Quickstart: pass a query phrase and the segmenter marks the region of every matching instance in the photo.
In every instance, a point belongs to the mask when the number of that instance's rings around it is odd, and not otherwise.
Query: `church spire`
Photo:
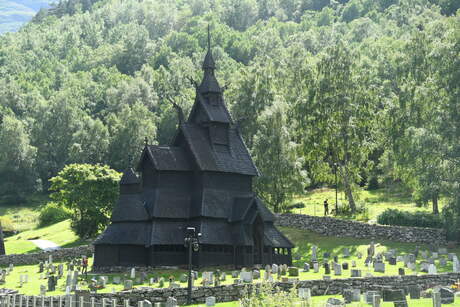
[[[215,63],[212,55],[211,46],[211,41],[210,26],[208,25],[207,53],[203,62],[202,69],[203,67],[204,74],[202,82],[199,87],[200,92],[203,94],[212,92],[217,93],[221,93],[221,89],[215,77],[214,73],[215,67]]]

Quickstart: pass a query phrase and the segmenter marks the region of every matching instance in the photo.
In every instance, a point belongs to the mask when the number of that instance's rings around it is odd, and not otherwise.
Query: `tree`
[[[356,206],[353,194],[353,186],[361,180],[360,174],[362,170],[366,168],[367,158],[374,146],[374,136],[372,132],[376,118],[375,113],[376,109],[373,100],[374,96],[366,86],[367,82],[365,76],[357,73],[355,55],[341,43],[328,49],[322,56],[317,65],[317,79],[313,85],[312,92],[308,100],[300,102],[298,111],[303,114],[301,125],[305,127],[304,147],[307,155],[316,163],[315,176],[327,178],[324,173],[332,174],[335,165],[342,182],[349,205],[352,213],[356,212]]]
[[[50,191],[52,191],[51,198],[60,205],[72,211],[72,216],[71,229],[81,238],[88,238],[94,236],[108,225],[114,204],[118,196],[118,184],[121,177],[121,174],[104,165],[76,164],[71,164],[66,166],[54,177],[50,179],[51,184]]]
[[[306,171],[302,170],[304,160],[297,155],[298,144],[292,142],[289,132],[290,128],[287,123],[287,104],[279,97],[277,97],[274,104],[262,113],[259,119],[259,130],[254,138],[253,157],[261,175],[256,181],[255,189],[264,201],[277,213],[285,211],[285,207],[294,196],[303,193],[305,187],[308,182]]]
[[[0,178],[2,178],[0,185],[0,194],[6,199],[10,201],[17,202],[24,200],[27,195],[39,189],[38,178],[35,169],[35,165],[37,149],[30,144],[30,139],[26,127],[23,122],[14,117],[14,115],[6,115],[1,118],[0,127]]]

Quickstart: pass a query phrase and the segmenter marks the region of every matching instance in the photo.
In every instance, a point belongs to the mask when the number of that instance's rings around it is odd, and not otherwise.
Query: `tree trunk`
[[[352,192],[351,186],[348,177],[348,173],[345,167],[345,171],[343,173],[343,178],[344,190],[348,199],[350,208],[352,213],[354,214],[356,211],[356,206]]]
[[[439,195],[435,194],[432,199],[433,209],[433,214],[437,215],[439,214],[438,201],[438,196]]]

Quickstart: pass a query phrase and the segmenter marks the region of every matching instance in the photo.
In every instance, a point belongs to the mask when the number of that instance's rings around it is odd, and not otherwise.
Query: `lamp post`
[[[338,191],[337,174],[337,163],[334,163],[335,182],[335,214],[338,215]]]
[[[193,251],[198,252],[199,248],[199,237],[201,237],[201,233],[197,233],[196,228],[194,227],[187,227],[186,230],[184,244],[188,249],[188,288],[187,303],[189,306],[192,302],[192,257]]]

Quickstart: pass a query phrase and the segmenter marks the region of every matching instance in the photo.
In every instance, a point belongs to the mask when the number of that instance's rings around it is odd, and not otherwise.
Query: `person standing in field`
[[[329,213],[328,204],[328,200],[327,198],[324,202],[324,214],[326,217]]]

